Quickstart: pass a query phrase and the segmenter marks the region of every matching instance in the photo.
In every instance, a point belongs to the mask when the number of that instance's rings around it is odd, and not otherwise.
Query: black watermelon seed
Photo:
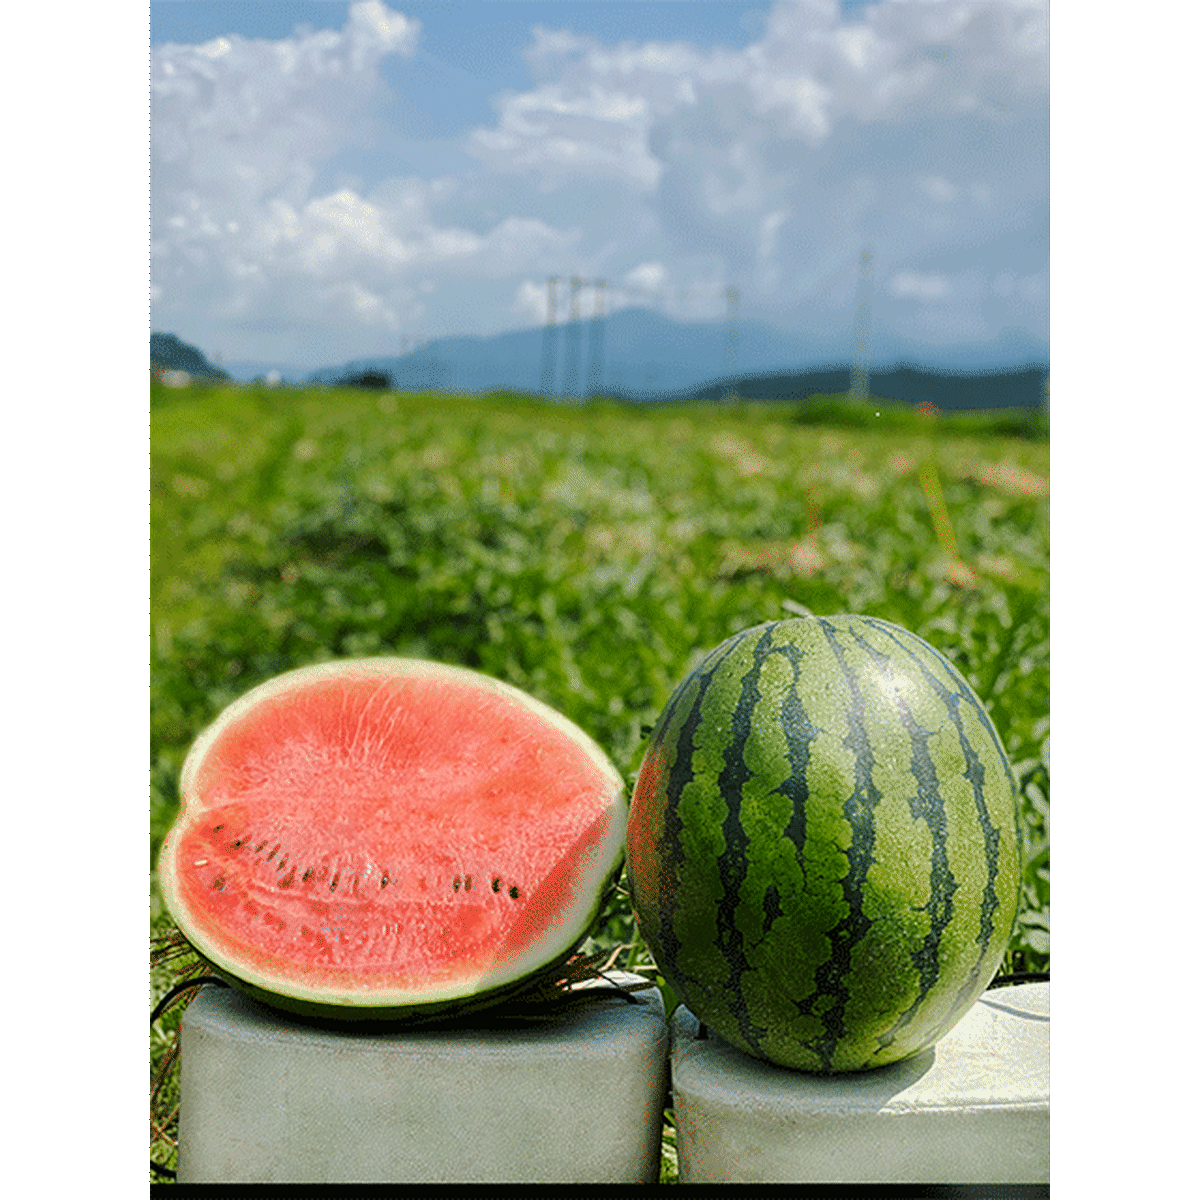
[[[464,888],[467,892],[471,890],[472,882],[472,878],[470,875],[466,875],[464,881]]]
[[[336,890],[340,876],[340,873],[335,873],[331,882],[330,887],[331,892]]]
[[[499,877],[493,877],[491,884],[491,888],[494,893],[499,893],[501,882]]]
[[[239,839],[235,840],[232,844],[232,848],[236,849],[240,847],[243,843],[244,839]]]
[[[223,823],[213,827],[212,832],[216,833],[225,827]]]
[[[515,900],[519,898],[520,894],[518,887],[514,885],[509,888],[509,894],[511,898]]]
[[[313,870],[310,868],[305,871],[302,877],[302,882],[307,882],[314,874]]]
[[[453,891],[458,892],[460,888],[462,883],[461,878],[456,876],[453,881]]]
[[[389,876],[385,873],[384,873],[381,880],[381,888],[386,887],[389,881]]]

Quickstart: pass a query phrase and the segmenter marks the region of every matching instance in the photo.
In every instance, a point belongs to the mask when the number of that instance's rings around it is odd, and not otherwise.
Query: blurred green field
[[[287,669],[332,657],[398,653],[461,664],[506,679],[566,714],[602,744],[632,786],[650,727],[678,681],[707,650],[741,628],[804,611],[865,613],[897,622],[933,643],[959,667],[989,707],[1021,782],[1026,848],[1025,906],[1004,970],[1046,970],[1049,962],[1049,451],[1036,418],[922,418],[911,411],[846,404],[629,407],[602,403],[566,406],[507,396],[482,398],[341,390],[198,387],[171,391],[152,384],[152,796],[151,801],[152,905],[162,920],[152,862],[177,809],[177,773],[191,740],[224,706],[254,685]],[[628,908],[618,906],[595,936],[596,947],[627,945],[636,939]],[[641,968],[649,961],[640,947],[626,961]]]

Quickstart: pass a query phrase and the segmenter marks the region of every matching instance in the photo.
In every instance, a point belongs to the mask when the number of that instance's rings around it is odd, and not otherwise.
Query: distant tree
[[[348,386],[381,390],[389,388],[391,384],[389,376],[381,372],[369,370],[347,377],[344,382]]]

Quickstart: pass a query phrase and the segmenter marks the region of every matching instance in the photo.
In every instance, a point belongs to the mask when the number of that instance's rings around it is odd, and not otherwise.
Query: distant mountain
[[[703,383],[726,369],[725,328],[723,323],[682,323],[645,309],[624,309],[605,319],[597,337],[597,325],[587,321],[559,325],[551,332],[554,364],[550,393],[582,395],[600,392],[611,395],[671,392]],[[540,393],[547,335],[541,327],[485,337],[469,336],[439,338],[403,356],[365,358],[314,372],[307,378],[315,383],[338,383],[367,372],[386,372],[395,388],[425,388],[475,392],[503,390]],[[799,357],[808,362],[819,348],[763,325],[746,322],[739,328],[736,364],[756,369],[783,368]]]
[[[624,309],[607,318],[601,329],[589,321],[560,325],[550,334],[554,365],[550,394],[587,395],[598,393],[640,400],[680,398],[720,384],[732,362],[734,377],[747,382],[741,394],[752,394],[747,381],[753,378],[797,378],[823,372],[844,376],[848,387],[851,338],[803,337],[750,320],[738,324],[733,356],[729,357],[725,322],[682,323],[647,309]],[[485,337],[441,337],[405,355],[367,357],[310,373],[307,382],[330,385],[348,383],[369,374],[385,374],[396,389],[413,390],[541,392],[548,334],[540,327]],[[963,374],[1007,372],[1024,368],[1048,370],[1046,347],[1018,331],[1007,331],[996,342],[940,348],[918,347],[881,331],[872,349],[872,393],[889,396],[875,387],[886,379],[893,388],[915,384],[905,371],[947,375],[949,388],[962,390]],[[941,403],[938,407],[993,407],[993,403]],[[986,387],[969,390],[973,401],[989,393]]]
[[[174,334],[168,333],[152,332],[150,339],[150,357],[152,365],[185,372],[192,376],[219,379],[230,379],[230,374],[210,363],[198,349],[184,342]]]

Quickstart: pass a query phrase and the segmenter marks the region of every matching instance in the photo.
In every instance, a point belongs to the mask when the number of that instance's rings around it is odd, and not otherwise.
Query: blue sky
[[[723,318],[728,286],[739,289],[741,315],[830,342],[851,329],[863,249],[873,251],[873,315],[877,331],[937,350],[1019,334],[1048,342],[1048,20],[1045,0],[895,0],[839,4],[832,0],[598,0],[232,4],[173,0],[152,4],[152,324],[227,360],[314,367],[401,349],[442,334],[493,333],[542,323],[549,275],[606,280],[608,309],[647,303],[686,321]]]

